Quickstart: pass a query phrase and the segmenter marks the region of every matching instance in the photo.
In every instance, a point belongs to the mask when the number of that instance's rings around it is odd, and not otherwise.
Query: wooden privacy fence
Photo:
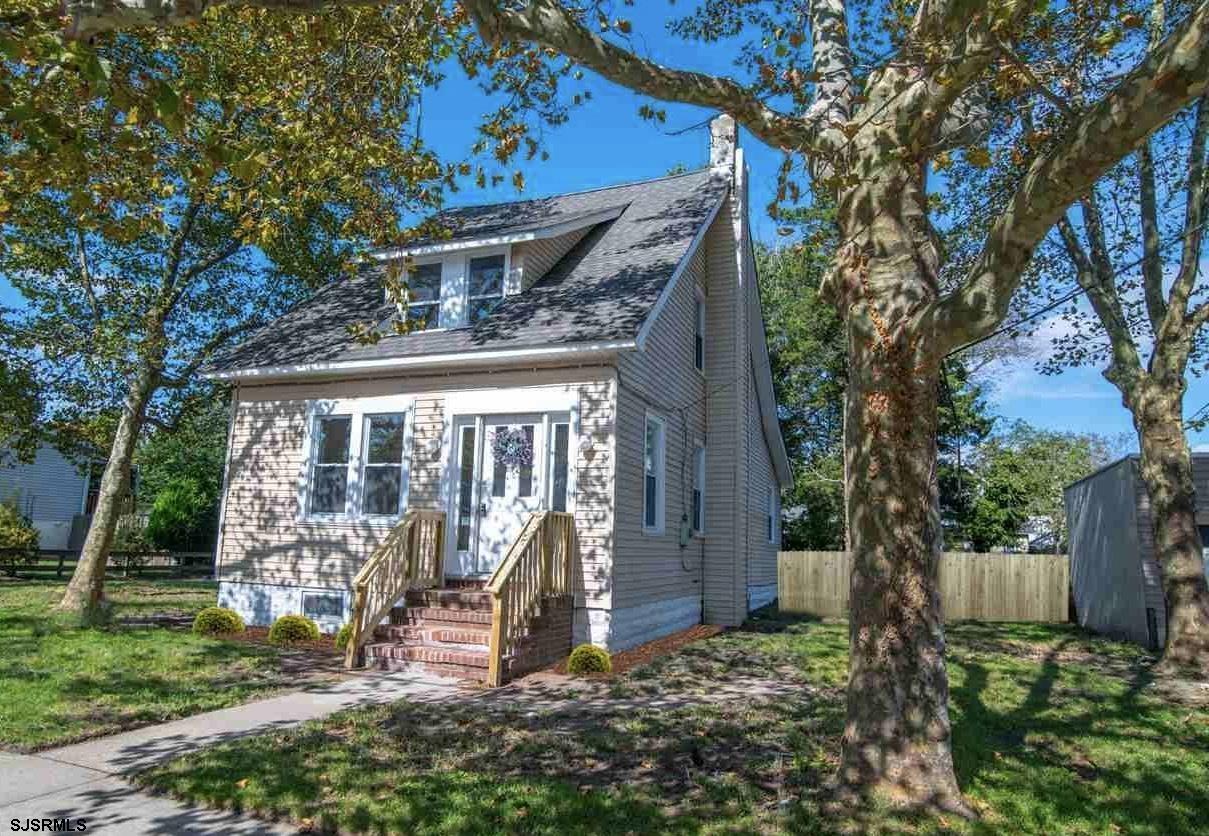
[[[1032,622],[1064,622],[1068,620],[1069,584],[1069,563],[1066,555],[943,553],[939,573],[942,608],[946,621],[972,620]],[[780,611],[825,616],[843,617],[848,613],[850,558],[846,552],[780,552],[778,558],[778,595]]]

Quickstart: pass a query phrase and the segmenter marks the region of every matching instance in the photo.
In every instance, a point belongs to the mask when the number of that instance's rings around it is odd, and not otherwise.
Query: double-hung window
[[[316,417],[314,425],[313,462],[311,470],[309,507],[312,514],[346,514],[348,501],[351,430],[351,415],[325,415]]]
[[[427,330],[440,327],[440,313],[442,294],[442,264],[440,261],[416,265],[408,272],[408,291],[407,320],[413,330]]]
[[[488,256],[470,258],[468,266],[468,324],[473,324],[485,317],[499,304],[504,294],[505,255],[499,254]]]
[[[300,488],[300,501],[304,516],[314,519],[396,519],[403,511],[407,495],[410,398],[405,402],[396,396],[315,403],[310,420],[305,478]]]
[[[701,446],[694,447],[692,467],[692,498],[691,517],[692,529],[694,533],[700,534],[704,532],[704,495],[705,473],[705,448]]]
[[[705,301],[699,290],[695,300],[694,354],[694,365],[697,370],[703,371],[705,354],[704,342],[705,328]]]
[[[364,435],[363,490],[362,513],[367,516],[393,516],[399,514],[403,487],[403,468],[405,417],[404,413],[365,415],[364,422]]]
[[[648,413],[645,424],[643,468],[644,468],[643,513],[643,529],[649,533],[662,533],[664,529],[665,485],[665,440],[666,430],[664,420]]]
[[[769,543],[776,544],[779,540],[778,524],[779,510],[779,494],[775,484],[770,484],[767,489],[766,506],[766,535]]]

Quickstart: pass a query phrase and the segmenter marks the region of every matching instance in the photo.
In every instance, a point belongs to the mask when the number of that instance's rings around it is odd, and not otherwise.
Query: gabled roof
[[[437,217],[453,231],[453,240],[472,241],[494,235],[559,226],[578,218],[590,225],[595,216],[617,216],[591,225],[590,231],[531,288],[505,298],[489,316],[469,327],[382,337],[375,345],[359,345],[349,337],[348,326],[362,322],[380,323],[395,314],[393,306],[384,302],[381,262],[367,265],[356,277],[333,284],[215,359],[206,370],[209,376],[225,378],[270,376],[409,362],[420,363],[431,357],[540,353],[552,349],[615,345],[634,340],[699,233],[724,199],[730,183],[705,169],[681,175],[541,199],[451,210]]]

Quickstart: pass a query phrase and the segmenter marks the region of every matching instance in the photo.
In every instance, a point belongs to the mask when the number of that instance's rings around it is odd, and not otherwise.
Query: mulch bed
[[[612,672],[608,674],[590,674],[583,678],[602,679],[622,674],[634,668],[640,667],[660,657],[672,654],[686,645],[718,635],[725,629],[715,625],[698,625],[653,641],[642,644],[630,649],[611,654]],[[563,675],[567,674],[567,660],[565,659],[546,671]]]

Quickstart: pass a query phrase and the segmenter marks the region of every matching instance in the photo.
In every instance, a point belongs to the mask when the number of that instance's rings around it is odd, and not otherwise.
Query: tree
[[[149,512],[147,535],[154,547],[182,551],[197,550],[214,544],[217,534],[217,523],[225,461],[229,411],[224,401],[210,396],[187,413],[171,428],[156,427],[137,451],[135,460],[140,472],[139,504]]]
[[[60,608],[81,612],[103,605],[103,576],[138,440],[145,425],[172,426],[184,405],[208,393],[197,388],[197,370],[238,336],[266,322],[318,283],[340,275],[357,242],[394,240],[403,212],[432,210],[450,173],[409,134],[412,98],[448,45],[428,36],[426,23],[442,29],[437,13],[417,16],[401,9],[333,10],[322,27],[252,9],[229,9],[188,30],[144,31],[107,38],[92,51],[35,32],[20,42],[4,38],[0,91],[13,114],[0,134],[0,218],[4,239],[0,268],[24,297],[25,308],[10,315],[15,347],[36,363],[56,422],[69,425],[108,424],[111,443],[92,523]]]
[[[1017,420],[1006,431],[990,437],[975,452],[975,486],[971,503],[962,524],[962,530],[972,543],[975,551],[989,551],[998,547],[1017,547],[1027,523],[1037,520],[1057,552],[1065,549],[1067,530],[1063,491],[1066,486],[1110,462],[1112,442],[1093,434],[1047,431]]]
[[[815,189],[833,197],[840,241],[824,290],[844,321],[848,359],[845,449],[848,529],[852,550],[849,695],[839,779],[855,795],[875,793],[901,804],[950,808],[966,814],[952,766],[943,626],[937,582],[940,531],[936,484],[936,436],[940,362],[949,352],[991,333],[1001,322],[1036,248],[1071,204],[1144,139],[1209,87],[1209,2],[1202,2],[1173,20],[1168,37],[1152,48],[1122,34],[1123,24],[1106,4],[1054,7],[1022,2],[986,4],[947,0],[865,7],[850,20],[846,0],[814,0],[807,5],[709,0],[672,26],[672,33],[707,42],[733,38],[744,81],[664,66],[631,48],[632,25],[596,2],[462,0],[485,42],[498,51],[533,42],[549,50],[551,63],[567,59],[649,97],[727,111],[761,141],[787,152],[784,197],[795,198],[794,171],[808,169]],[[971,158],[984,161],[987,99],[1009,100],[1021,114],[1048,92],[1029,81],[1029,55],[1064,61],[1095,49],[1114,77],[1043,138],[1021,129],[1011,149],[1020,161],[1007,195],[992,208],[983,247],[953,282],[941,284],[947,263],[932,223],[927,176],[930,162],[964,143]],[[213,3],[163,4],[156,0],[76,0],[68,3],[72,34],[191,19]],[[259,0],[263,5],[298,7],[283,0]]]

